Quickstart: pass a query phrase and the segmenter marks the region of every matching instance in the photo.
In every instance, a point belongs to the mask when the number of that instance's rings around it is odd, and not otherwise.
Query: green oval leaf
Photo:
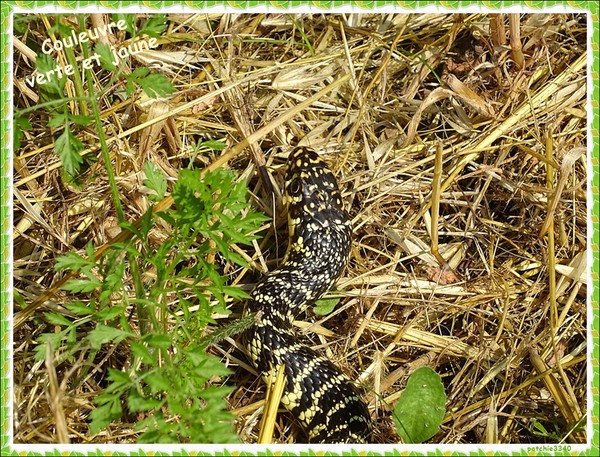
[[[333,311],[340,300],[338,296],[333,298],[323,298],[316,301],[313,310],[314,313],[319,316],[324,316],[329,314]]]
[[[440,376],[430,367],[420,367],[412,373],[408,380],[406,388],[400,397],[394,409],[394,418],[397,430],[405,443],[420,443],[426,441],[437,433],[445,414],[445,408],[446,396]]]

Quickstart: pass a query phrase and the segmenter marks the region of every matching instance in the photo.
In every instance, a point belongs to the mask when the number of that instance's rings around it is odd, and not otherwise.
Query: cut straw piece
[[[272,444],[273,438],[274,428],[277,416],[277,410],[281,401],[285,384],[285,367],[281,365],[271,372],[271,380],[267,384],[267,391],[265,403],[266,405],[261,422],[258,440],[258,443],[263,444]]]
[[[573,426],[581,419],[581,414],[577,405],[570,401],[570,397],[553,373],[549,372],[548,368],[533,346],[529,351],[530,359],[537,373],[543,375],[542,380],[552,395],[561,414],[569,427]],[[574,432],[569,437],[570,441],[576,443],[586,443],[585,434],[581,432]]]
[[[367,328],[374,332],[383,333],[390,335],[397,335],[400,331],[402,334],[400,341],[407,341],[416,344],[425,349],[439,353],[443,353],[447,356],[451,356],[474,360],[478,360],[482,359],[494,362],[498,360],[498,356],[494,353],[488,350],[484,350],[472,346],[459,340],[458,338],[449,336],[444,336],[412,327],[403,328],[400,325],[373,319],[370,319],[367,324]]]

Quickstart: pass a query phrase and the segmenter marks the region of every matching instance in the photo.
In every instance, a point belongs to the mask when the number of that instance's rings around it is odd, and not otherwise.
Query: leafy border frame
[[[0,3],[0,21],[2,25],[0,40],[0,107],[1,111],[0,186],[0,337],[0,387],[1,391],[0,416],[0,454],[26,456],[80,456],[87,455],[110,456],[197,456],[212,455],[235,456],[257,455],[276,456],[327,456],[346,455],[350,456],[495,455],[600,455],[599,409],[600,375],[599,371],[600,323],[600,256],[599,252],[600,218],[600,80],[600,33],[600,4],[594,1],[574,0],[569,1],[547,0],[528,1],[496,0],[479,1],[465,0],[408,0],[404,1],[358,0],[263,0],[259,1],[243,0],[207,1],[143,0],[141,7],[148,12],[158,12],[162,10],[213,10],[239,12],[249,9],[255,11],[308,10],[321,12],[327,10],[361,12],[419,11],[436,10],[536,12],[549,11],[555,12],[576,11],[586,12],[588,17],[588,96],[588,240],[588,292],[588,361],[588,443],[584,445],[387,445],[376,444],[360,446],[352,445],[185,445],[176,446],[156,445],[17,445],[13,444],[12,391],[12,231],[13,227],[12,210],[12,95],[12,46],[13,16],[15,12],[70,12],[74,10],[89,12],[124,10],[140,12],[140,2],[127,0],[67,1],[6,0]]]

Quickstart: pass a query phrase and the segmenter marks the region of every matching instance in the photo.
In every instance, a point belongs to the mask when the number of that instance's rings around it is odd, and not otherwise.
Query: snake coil
[[[342,371],[329,360],[302,343],[295,333],[292,324],[296,316],[314,303],[339,277],[348,260],[351,242],[351,221],[344,210],[336,179],[323,160],[313,151],[298,147],[290,154],[285,181],[285,201],[288,206],[289,246],[282,265],[263,279],[253,291],[247,306],[250,312],[257,312],[257,322],[248,330],[247,347],[254,365],[266,383],[270,382],[270,369],[283,365],[285,370],[285,385],[281,403],[301,422],[310,442],[331,443],[361,443],[367,441],[371,432],[370,417],[367,408],[355,386]]]

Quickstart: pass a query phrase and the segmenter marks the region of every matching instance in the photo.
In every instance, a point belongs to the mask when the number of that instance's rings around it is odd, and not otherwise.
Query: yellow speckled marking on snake
[[[290,242],[283,264],[260,282],[253,292],[248,304],[249,312],[258,312],[259,320],[250,330],[247,345],[253,363],[267,383],[270,369],[281,365],[285,367],[285,387],[281,403],[300,420],[310,442],[333,443],[367,443],[371,430],[369,413],[354,384],[332,362],[301,343],[295,334],[292,323],[296,315],[310,306],[337,281],[347,262],[351,243],[351,224],[343,206],[335,177],[315,152],[297,147],[290,156],[285,181],[285,200],[288,205]]]

